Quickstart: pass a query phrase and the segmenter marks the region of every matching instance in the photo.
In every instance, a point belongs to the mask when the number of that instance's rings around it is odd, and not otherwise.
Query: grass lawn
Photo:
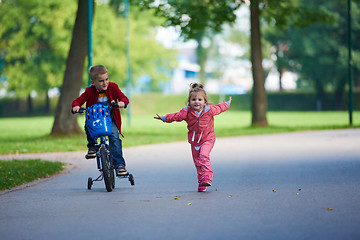
[[[0,161],[0,190],[9,189],[22,184],[26,182],[30,182],[35,180],[41,178],[48,176],[53,175],[63,170],[64,164],[59,162],[50,162],[38,160],[29,160],[25,161],[17,160],[11,161]]]
[[[260,128],[250,127],[251,117],[251,113],[244,111],[228,111],[215,117],[215,132],[218,137],[233,136],[255,134],[264,134],[297,131],[348,128],[348,113],[344,111],[342,112],[268,112],[267,118],[270,126],[266,128]],[[85,135],[79,136],[69,136],[53,137],[49,136],[54,121],[53,117],[29,117],[25,118],[0,118],[0,154],[39,152],[69,151],[86,150],[86,139]],[[121,115],[123,115],[123,133],[126,137],[123,141],[124,147],[175,141],[187,141],[187,131],[185,122],[167,124],[153,118],[154,115],[144,114],[137,114],[131,117],[131,122],[129,123],[126,112]],[[353,113],[353,127],[360,127],[360,112],[358,111]],[[84,117],[79,115],[79,122],[80,126],[84,126]],[[167,112],[157,112],[161,115]]]
[[[228,111],[215,117],[215,132],[218,137],[234,136],[256,134],[266,134],[297,131],[331,129],[348,128],[348,112],[268,112],[267,118],[270,126],[265,128],[259,127],[250,127],[251,113],[244,111]],[[67,151],[86,150],[86,139],[85,134],[78,136],[69,136],[53,137],[49,136],[54,121],[53,117],[28,117],[24,118],[0,118],[0,154],[42,152]],[[131,117],[131,122],[129,123],[126,112],[123,115],[123,133],[126,137],[123,141],[124,147],[175,141],[187,141],[187,131],[185,122],[167,124],[153,118],[154,115],[143,113],[138,113]],[[20,161],[16,160],[10,161],[0,161],[0,190],[9,189],[18,185],[51,175],[58,173],[63,169],[63,164],[58,162],[49,162],[37,160]],[[360,112],[354,112],[353,118],[354,120],[353,127],[360,127]],[[78,116],[80,126],[84,126],[84,116]],[[161,115],[167,112],[157,112]]]

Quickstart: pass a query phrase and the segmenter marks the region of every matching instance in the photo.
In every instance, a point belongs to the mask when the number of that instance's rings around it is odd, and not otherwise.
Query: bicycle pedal
[[[119,177],[125,177],[129,175],[128,173],[118,174],[119,173],[115,174]]]
[[[89,156],[87,153],[85,156],[86,159],[93,159],[97,156]]]

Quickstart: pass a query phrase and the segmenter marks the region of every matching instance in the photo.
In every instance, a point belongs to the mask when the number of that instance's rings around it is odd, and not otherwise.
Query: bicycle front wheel
[[[111,171],[113,171],[112,167],[111,169],[111,164],[109,155],[108,155],[106,147],[102,146],[100,150],[101,159],[102,171],[106,189],[109,192],[111,192],[113,188],[112,176]]]

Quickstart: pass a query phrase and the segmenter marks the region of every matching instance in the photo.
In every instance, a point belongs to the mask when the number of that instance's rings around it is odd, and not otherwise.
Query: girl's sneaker
[[[200,183],[198,187],[198,192],[206,192],[207,188],[206,190],[206,186],[202,186]]]
[[[202,180],[201,182],[201,186],[207,187],[205,186],[211,186],[211,182],[209,178],[210,177],[205,176]]]

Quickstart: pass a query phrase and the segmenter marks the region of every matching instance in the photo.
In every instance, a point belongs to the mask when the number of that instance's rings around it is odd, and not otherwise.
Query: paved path
[[[206,194],[196,192],[197,188],[195,170],[191,159],[190,148],[186,142],[152,145],[125,149],[128,169],[135,176],[135,186],[131,186],[127,180],[117,180],[114,192],[107,193],[102,182],[95,183],[91,191],[86,188],[88,176],[96,177],[98,173],[95,166],[95,162],[83,159],[84,152],[41,154],[42,159],[59,160],[71,163],[64,174],[36,182],[28,187],[24,186],[15,191],[3,192],[0,196],[0,239],[53,239],[192,239],[356,239],[360,239],[360,129],[346,130],[324,131],[225,138],[218,138],[211,156],[215,175],[213,185]],[[18,155],[16,158],[38,158],[38,154],[32,155]],[[14,156],[0,156],[9,159]]]

